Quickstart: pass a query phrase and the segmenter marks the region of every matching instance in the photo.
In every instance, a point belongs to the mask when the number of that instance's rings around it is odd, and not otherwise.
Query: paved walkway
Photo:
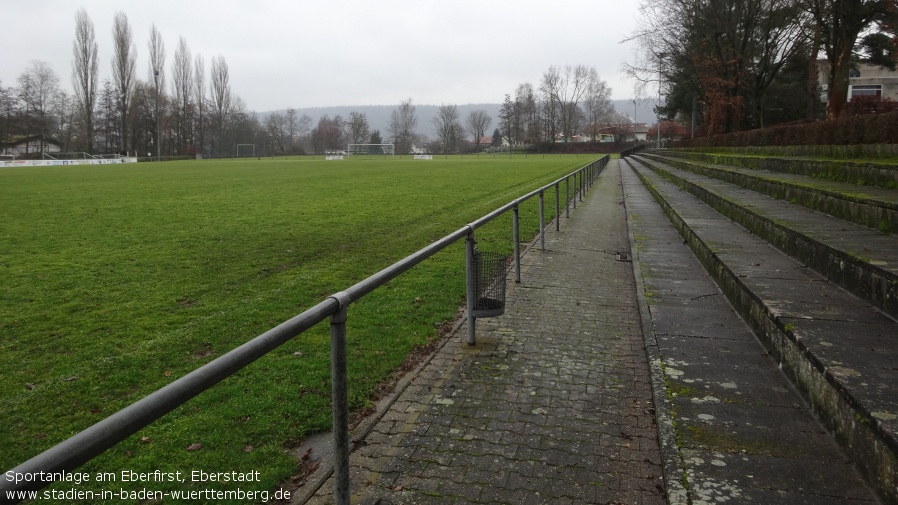
[[[464,345],[465,326],[440,350],[397,399],[351,457],[352,503],[431,504],[499,503],[518,504],[602,503],[661,504],[665,502],[658,438],[653,413],[651,387],[631,264],[617,259],[616,253],[630,251],[619,171],[614,161],[557,233],[552,226],[546,236],[546,252],[533,248],[522,259],[522,283],[510,282],[505,316],[478,320],[476,348]],[[333,484],[329,479],[308,504],[332,503]]]
[[[353,504],[664,504],[759,503],[874,504],[879,501],[741,319],[734,312],[632,171],[616,160],[611,162],[570,218],[562,218],[561,232],[548,227],[545,252],[536,245],[522,257],[522,283],[510,281],[505,316],[478,320],[476,348],[465,345],[465,325],[400,389],[395,399],[355,435],[358,445],[350,460]],[[314,488],[310,481],[294,503],[333,504],[333,483],[328,479],[307,502],[303,492]],[[697,207],[697,220],[711,220],[713,210]],[[617,255],[634,252],[636,264]],[[777,254],[765,245],[765,255]]]

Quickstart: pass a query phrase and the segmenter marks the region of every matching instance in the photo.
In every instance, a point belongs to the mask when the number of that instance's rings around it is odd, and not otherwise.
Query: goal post
[[[237,150],[236,157],[241,157],[241,148],[243,148],[243,157],[250,156],[255,158],[255,144],[241,144],[237,143],[236,146]]]
[[[393,156],[395,153],[394,144],[369,144],[348,144],[346,151],[348,155],[388,155]]]

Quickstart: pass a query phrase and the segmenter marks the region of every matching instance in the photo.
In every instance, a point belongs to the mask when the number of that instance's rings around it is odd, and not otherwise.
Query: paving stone
[[[461,334],[452,338],[395,404],[401,408],[386,415],[374,432],[382,452],[378,471],[394,479],[388,485],[402,489],[382,498],[398,503],[461,503],[591,503],[624,502],[650,491],[657,495],[656,482],[646,485],[647,475],[661,476],[660,456],[651,409],[651,384],[638,313],[632,269],[607,251],[630,251],[617,164],[604,172],[570,218],[562,218],[562,231],[547,230],[547,252],[533,246],[522,259],[522,284],[509,281],[505,316],[477,321],[478,346],[468,349]],[[384,489],[379,483],[352,482],[352,493],[359,502]],[[386,441],[398,448],[415,448],[407,463],[395,461]],[[401,434],[407,410],[417,413],[416,424],[425,427]],[[329,482],[309,503],[331,503]],[[401,473],[410,463],[419,466],[412,476]],[[450,372],[441,373],[448,363]]]
[[[353,503],[429,504],[523,504],[624,503],[628,504],[701,503],[870,503],[874,498],[783,376],[702,269],[632,173],[613,160],[569,219],[562,217],[560,233],[548,226],[545,251],[532,246],[522,258],[522,283],[508,279],[506,314],[498,318],[477,320],[477,347],[465,345],[465,326],[437,352],[370,433],[370,442],[351,457]],[[631,252],[628,212],[635,235],[652,239],[638,241],[638,265],[616,260],[615,252]],[[318,505],[333,503],[331,482],[326,482],[307,503]],[[647,319],[640,313],[640,297],[632,267],[639,266],[642,293],[650,290]],[[644,336],[642,323],[647,320],[650,327]],[[691,488],[681,488],[685,474]]]

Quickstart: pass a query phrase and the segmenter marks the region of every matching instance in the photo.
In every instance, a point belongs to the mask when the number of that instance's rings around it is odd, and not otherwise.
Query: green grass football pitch
[[[0,448],[0,471],[5,471],[313,305],[520,196],[590,163],[590,157],[549,156],[516,158],[321,160],[213,160],[122,165],[0,169]],[[294,471],[298,463],[284,451],[311,433],[330,428],[329,334],[327,324],[320,324],[101,455],[81,470],[87,472],[260,471],[261,481],[242,485],[244,489],[270,490]],[[459,242],[350,306],[348,329],[350,408],[366,408],[377,388],[414,348],[434,340],[442,326],[453,321],[464,298],[464,246]],[[507,253],[512,251],[511,217],[507,215],[476,231],[480,249]],[[521,207],[522,237],[532,236],[538,229],[536,198]],[[82,489],[129,488],[122,483],[88,483]],[[191,483],[152,483],[154,489],[186,489]],[[554,216],[554,191],[546,192],[546,219]]]

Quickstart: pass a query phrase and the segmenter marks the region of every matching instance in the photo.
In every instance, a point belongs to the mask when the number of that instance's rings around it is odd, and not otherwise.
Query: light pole
[[[662,82],[662,69],[663,59],[668,55],[664,51],[658,54],[659,63],[658,72],[659,77],[658,82],[659,89],[658,90],[658,110],[660,110],[661,104],[661,100],[662,92],[661,94]],[[659,148],[661,147],[661,121],[660,114],[656,115],[657,121],[657,143],[656,147]]]
[[[158,83],[160,73],[158,69],[154,69],[154,78],[156,94],[155,99],[156,130],[157,161],[161,161],[160,127],[159,112],[159,81]]]

